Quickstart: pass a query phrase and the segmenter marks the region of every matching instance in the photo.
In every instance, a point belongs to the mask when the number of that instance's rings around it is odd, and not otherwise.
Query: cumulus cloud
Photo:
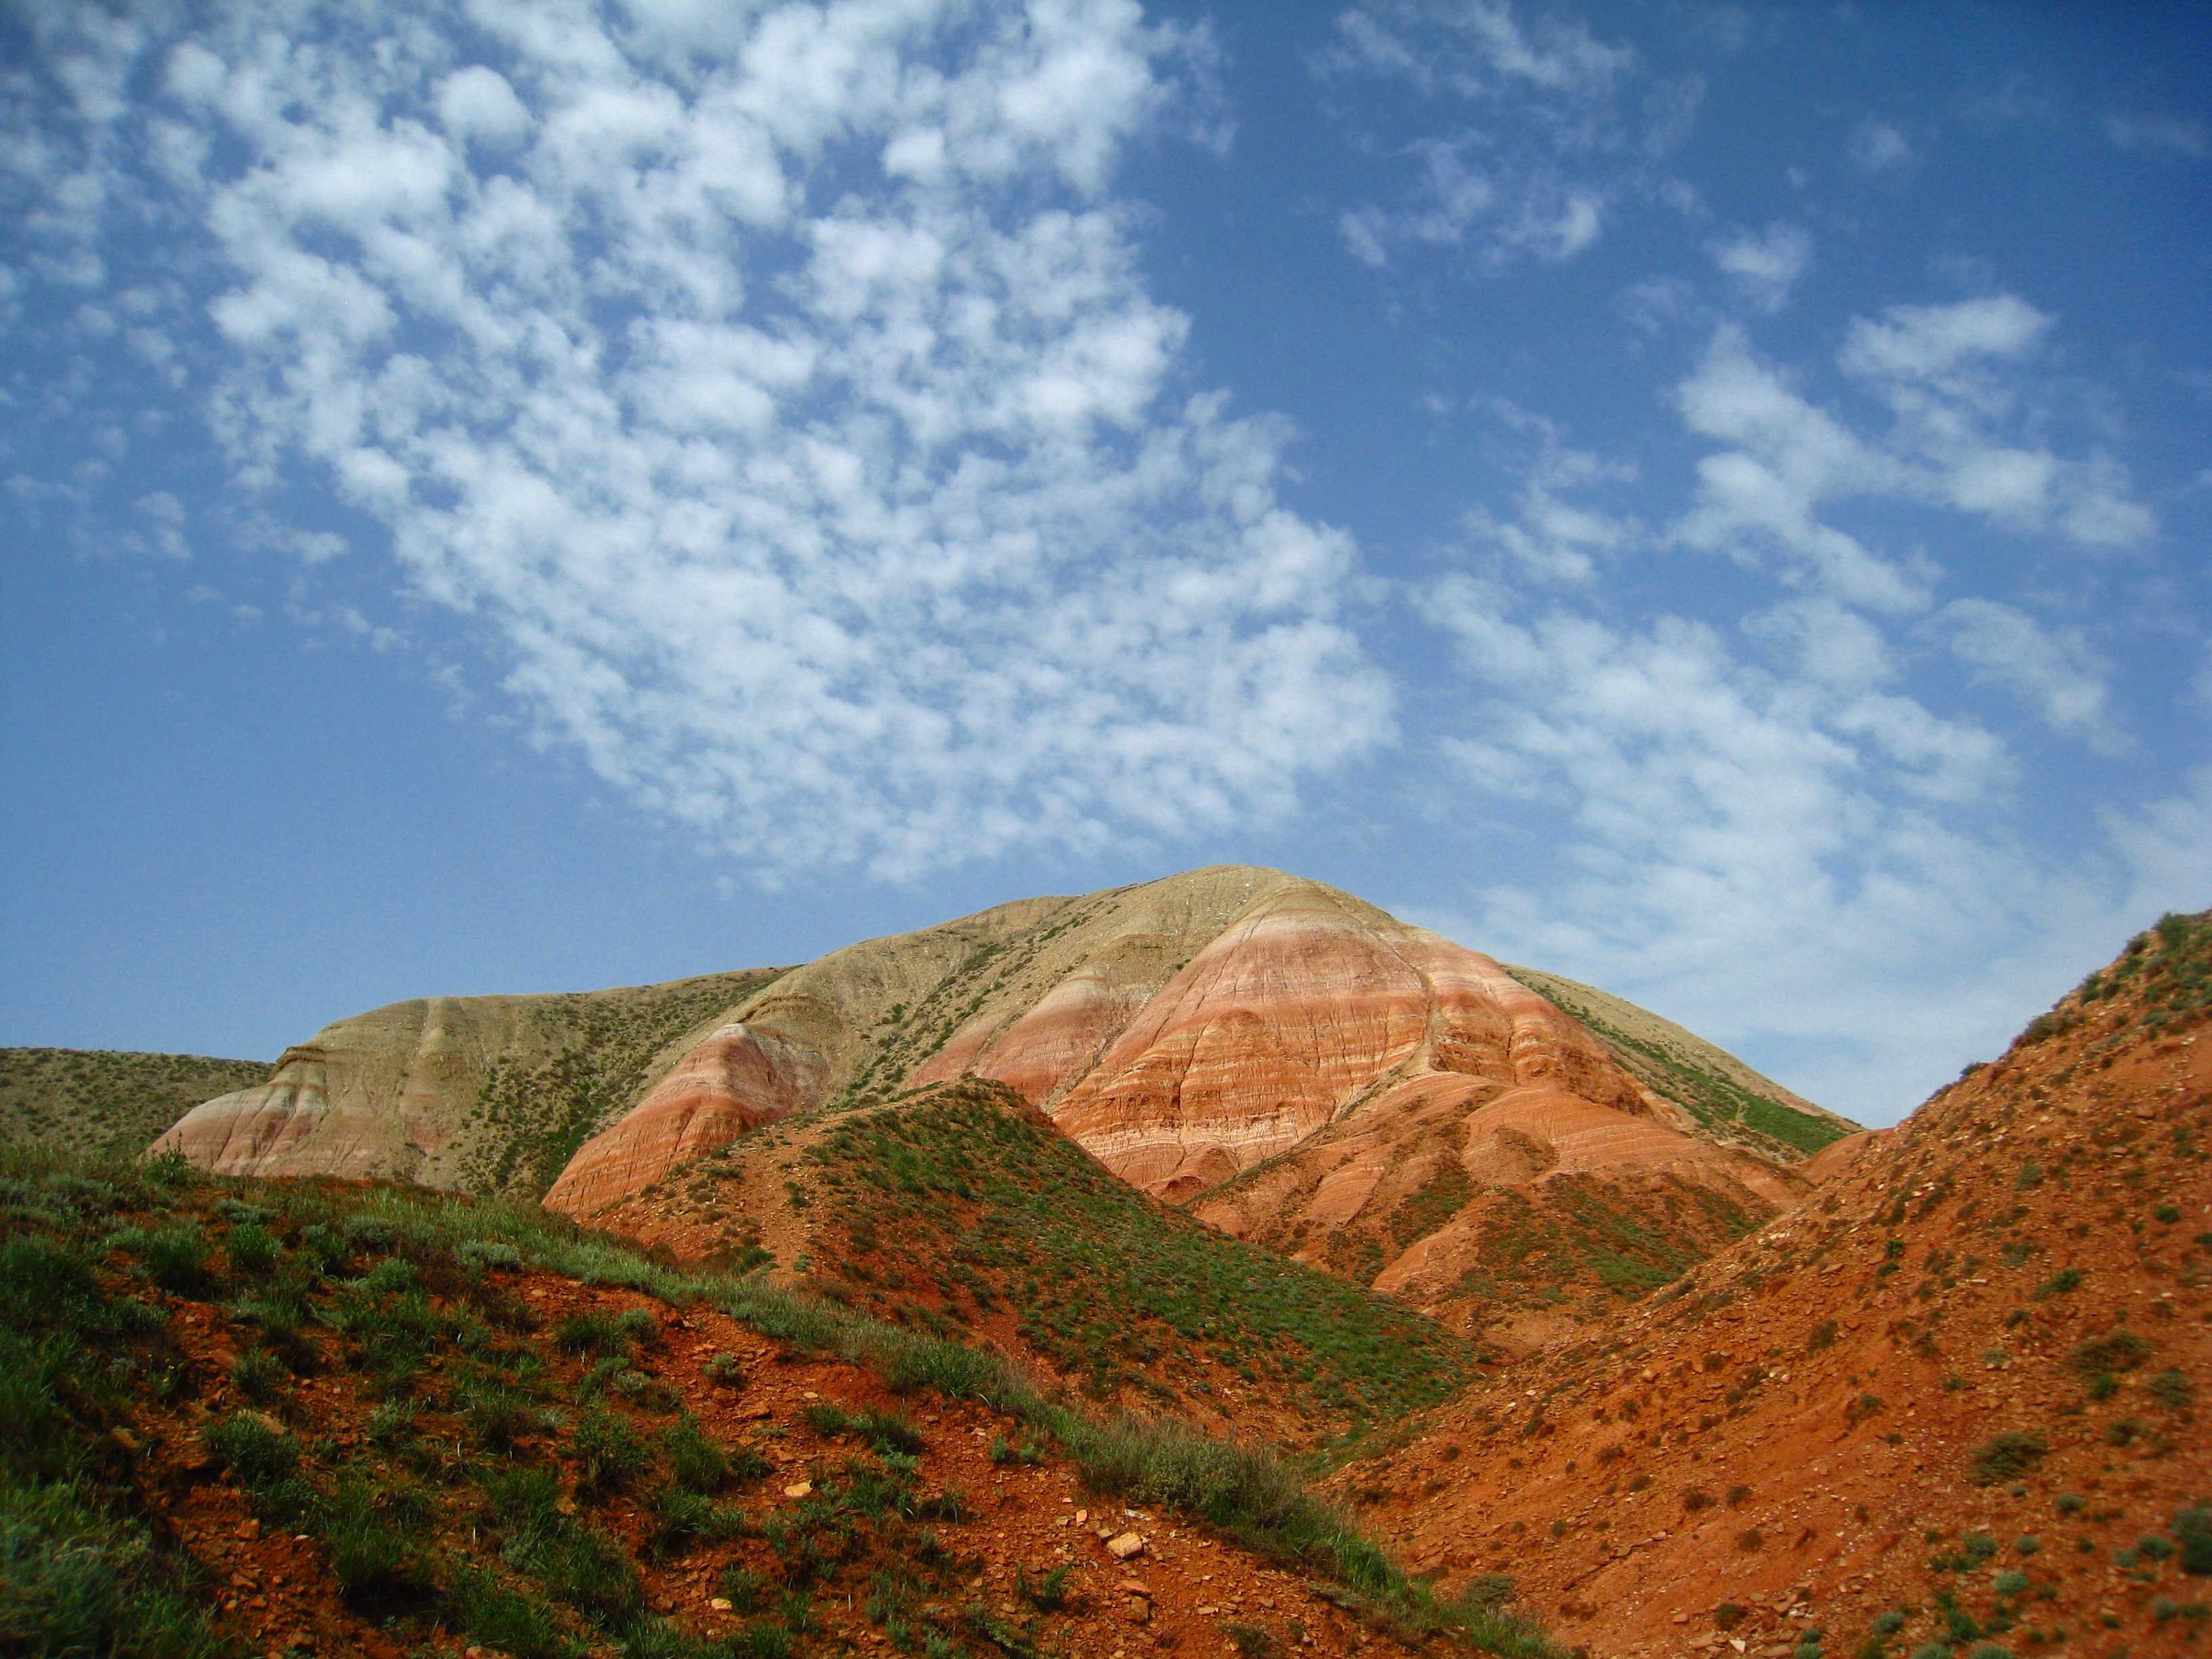
[[[1855,127],[1846,145],[1846,153],[1854,167],[1869,175],[1906,172],[1917,165],[1919,158],[1911,144],[1898,126],[1869,118]]]
[[[1393,199],[1362,201],[1340,212],[1336,226],[1349,253],[1370,267],[1389,264],[1394,248],[1453,248],[1483,267],[1571,261],[1599,243],[1623,200],[1663,191],[1659,164],[1687,140],[1705,94],[1701,79],[1650,77],[1631,46],[1601,39],[1579,22],[1557,15],[1528,15],[1500,0],[1437,9],[1402,0],[1372,0],[1340,14],[1330,46],[1315,56],[1315,70],[1326,80],[1398,82],[1423,102],[1423,130],[1402,139],[1363,135],[1363,142],[1391,154],[1403,169],[1403,188]]]
[[[670,8],[617,11],[484,0],[445,26],[380,33],[309,9],[279,29],[250,9],[179,36],[57,4],[35,18],[55,82],[37,125],[76,147],[52,168],[59,240],[129,258],[66,181],[88,176],[106,195],[173,196],[180,238],[166,257],[196,270],[199,289],[162,318],[175,331],[203,312],[223,362],[208,409],[241,483],[270,495],[317,478],[384,530],[414,592],[475,618],[507,663],[507,689],[548,740],[573,745],[617,788],[766,871],[857,863],[896,875],[1021,846],[1095,847],[1127,834],[1170,836],[1289,805],[1300,775],[1328,769],[1388,735],[1392,696],[1343,614],[1357,551],[1344,532],[1292,513],[1278,495],[1288,428],[1182,380],[1187,319],[1148,295],[1113,174],[1128,142],[1158,127],[1206,48],[1202,35],[1147,25],[1131,1],[775,5],[697,33]],[[325,533],[271,526],[265,541],[325,559]],[[366,617],[331,609],[340,623],[389,649]],[[116,92],[136,72],[161,88],[149,101]]]
[[[1763,232],[1739,231],[1711,244],[1710,251],[1717,265],[1754,305],[1768,312],[1780,311],[1787,303],[1791,291],[1811,264],[1812,240],[1805,228],[1777,222]]]

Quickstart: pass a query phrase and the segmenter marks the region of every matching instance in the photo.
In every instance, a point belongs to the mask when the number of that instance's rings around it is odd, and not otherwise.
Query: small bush
[[[596,1313],[575,1313],[564,1317],[556,1330],[556,1344],[562,1352],[574,1355],[627,1356],[629,1350],[628,1336],[615,1319]]]
[[[2178,1369],[2168,1369],[2156,1374],[2149,1379],[2147,1387],[2154,1401],[2167,1411],[2180,1412],[2187,1409],[2193,1401],[2193,1387],[2185,1375]]]
[[[157,1230],[135,1230],[118,1240],[118,1244],[139,1261],[148,1278],[158,1286],[177,1295],[191,1296],[206,1290],[212,1280],[210,1270],[210,1247],[204,1231],[197,1223],[184,1223]]]
[[[2212,1576],[2212,1501],[2187,1506],[2175,1512],[2171,1528],[2179,1544],[2181,1571],[2192,1576]]]
[[[580,1495],[603,1494],[624,1488],[648,1468],[651,1460],[646,1447],[629,1424],[619,1417],[594,1408],[580,1415],[570,1448],[579,1462],[576,1487]]]
[[[204,1432],[206,1449],[234,1473],[241,1484],[249,1487],[267,1486],[294,1474],[299,1462],[299,1449],[295,1438],[258,1413],[237,1413]]]
[[[282,1254],[282,1246],[267,1228],[252,1220],[234,1224],[225,1240],[225,1251],[232,1270],[243,1277],[263,1278],[274,1268]]]
[[[2069,1358],[2075,1370],[2085,1376],[2107,1375],[2138,1368],[2153,1351],[2151,1342],[2123,1328],[2079,1343]]]
[[[288,1368],[267,1350],[256,1348],[241,1354],[232,1364],[228,1380],[241,1396],[258,1404],[270,1400],[288,1374]]]
[[[1970,1462],[1970,1475],[1978,1485],[1988,1486],[2011,1480],[2035,1468],[2049,1452],[2048,1443],[2039,1435],[2021,1431],[2005,1431],[1991,1437],[1978,1448]]]

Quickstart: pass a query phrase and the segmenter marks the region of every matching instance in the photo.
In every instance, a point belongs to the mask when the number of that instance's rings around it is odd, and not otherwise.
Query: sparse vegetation
[[[1291,1467],[1262,1449],[1220,1443],[1170,1423],[1093,1420],[1047,1399],[1000,1359],[740,1277],[681,1273],[519,1205],[460,1203],[427,1194],[301,1187],[274,1190],[265,1216],[227,1225],[260,1228],[280,1249],[267,1273],[225,1280],[226,1225],[214,1202],[241,1189],[167,1163],[118,1169],[91,1180],[52,1160],[16,1158],[0,1189],[15,1195],[0,1255],[0,1534],[25,1571],[97,1577],[100,1590],[52,1583],[31,1596],[34,1651],[82,1626],[103,1653],[198,1656],[216,1651],[193,1561],[155,1540],[128,1488],[107,1478],[111,1428],[161,1391],[194,1388],[165,1334],[173,1297],[220,1321],[232,1290],[251,1282],[257,1307],[286,1306],[362,1425],[359,1436],[307,1431],[243,1401],[205,1431],[206,1451],[263,1521],[308,1539],[348,1605],[530,1659],[573,1659],[611,1645],[629,1655],[799,1652],[814,1626],[817,1589],[869,1600],[925,1651],[972,1652],[973,1630],[922,1612],[957,1594],[961,1567],[931,1528],[965,1523],[965,1499],[917,1485],[923,1435],[903,1411],[868,1408],[822,1422],[842,1449],[819,1459],[808,1496],[757,1508],[742,1495],[769,1467],[753,1448],[721,1445],[683,1413],[652,1430],[606,1380],[658,1353],[651,1302],[621,1310],[614,1292],[722,1310],[781,1344],[867,1365],[899,1392],[928,1389],[1014,1413],[1024,1443],[1064,1460],[1098,1493],[1179,1515],[1298,1571],[1334,1579],[1346,1599],[1409,1631],[1461,1631],[1525,1659],[1551,1653],[1538,1634],[1499,1607],[1437,1601],[1303,1487]],[[750,1609],[723,1648],[646,1609],[640,1565],[717,1541],[743,1540],[747,1564],[721,1579]],[[600,1288],[546,1320],[483,1267],[488,1245],[512,1251],[523,1270]],[[1072,1577],[1048,1569],[1032,1582],[1031,1618],[1063,1613]],[[639,1556],[598,1513],[615,1493],[644,1524]],[[291,1368],[254,1361],[254,1386],[286,1400]],[[190,1231],[204,1249],[147,1245],[154,1235]],[[192,1267],[158,1287],[149,1259]]]
[[[167,1054],[36,1048],[0,1048],[0,1145],[32,1146],[90,1157],[130,1157],[143,1150],[188,1110],[206,1100],[261,1083],[270,1071],[264,1062]]]
[[[1344,1429],[1396,1418],[1446,1397],[1464,1376],[1464,1345],[1403,1306],[1226,1237],[1138,1193],[1042,1123],[999,1086],[971,1079],[842,1119],[811,1152],[823,1193],[862,1267],[891,1231],[901,1246],[842,1295],[904,1322],[944,1329],[929,1312],[948,1308],[969,1321],[1010,1313],[1024,1340],[1096,1399],[1152,1398],[1190,1374],[1194,1352],[1243,1386],[1293,1401],[1305,1413]],[[926,1276],[902,1264],[936,1263]]]

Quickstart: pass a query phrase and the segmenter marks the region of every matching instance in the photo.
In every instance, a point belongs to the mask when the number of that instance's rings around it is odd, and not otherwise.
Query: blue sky
[[[1431,4],[1140,9],[1133,3],[472,3],[443,6],[22,7],[0,23],[0,536],[4,541],[0,1041],[269,1055],[334,1017],[414,994],[574,988],[787,960],[1036,891],[1079,891],[1218,860],[1273,864],[1335,883],[1482,950],[1593,980],[1679,1018],[1839,1110],[1892,1121],[2163,909],[2211,903],[2212,31],[2201,8]]]

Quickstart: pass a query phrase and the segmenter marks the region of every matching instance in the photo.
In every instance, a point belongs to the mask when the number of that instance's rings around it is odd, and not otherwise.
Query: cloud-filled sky
[[[1449,3],[1142,9],[1132,0],[628,0],[89,7],[58,0],[0,19],[0,526],[6,574],[0,1041],[264,1054],[358,1007],[422,992],[568,988],[788,959],[1034,891],[1076,891],[1213,861],[1267,862],[1329,880],[1486,951],[1595,981],[1685,1022],[1839,1110],[1891,1121],[2165,909],[2212,904],[2212,26],[2200,9]]]

